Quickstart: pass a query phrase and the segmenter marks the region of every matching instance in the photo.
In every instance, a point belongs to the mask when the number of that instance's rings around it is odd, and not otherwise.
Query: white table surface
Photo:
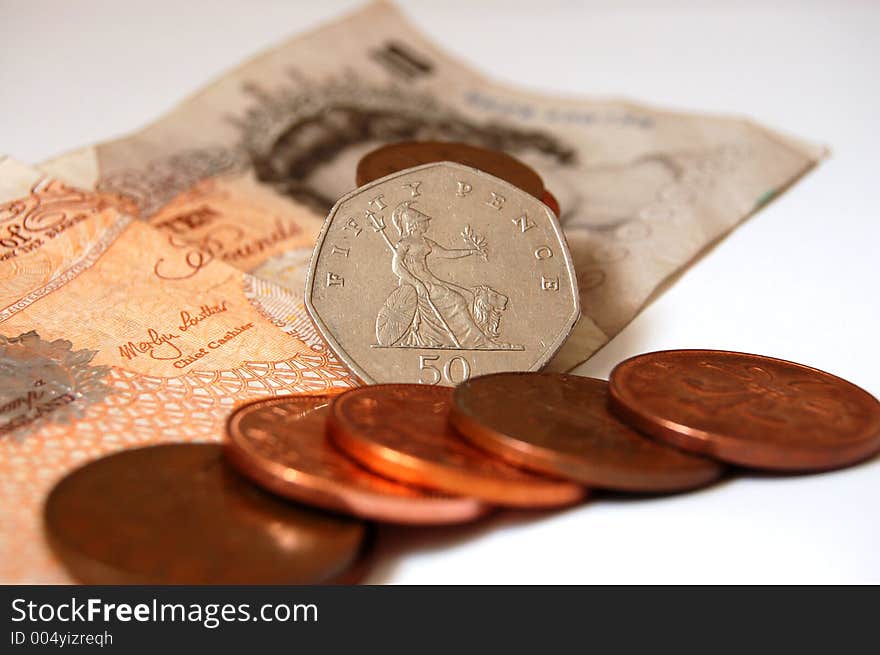
[[[458,1],[401,3],[408,16],[440,44],[493,76],[552,93],[622,96],[675,108],[750,115],[766,125],[830,145],[833,156],[719,244],[580,370],[604,378],[616,362],[638,352],[677,347],[711,347],[749,351],[800,361],[839,374],[880,396],[878,261],[880,254],[880,82],[880,2],[654,2]],[[880,582],[880,457],[852,469],[812,476],[779,477],[743,474],[701,492],[660,498],[601,497],[581,507],[554,514],[505,513],[476,525],[453,529],[382,529],[377,566],[368,581],[399,583],[683,583]],[[152,0],[141,2],[0,0],[0,151],[32,163],[67,150],[135,130],[246,57],[358,5],[353,1],[278,2]]]

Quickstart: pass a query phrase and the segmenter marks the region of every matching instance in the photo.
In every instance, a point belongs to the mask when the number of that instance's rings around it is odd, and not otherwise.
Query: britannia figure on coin
[[[400,284],[387,298],[377,317],[376,332],[379,345],[389,347],[443,348],[472,350],[485,349],[521,349],[522,347],[500,341],[501,313],[507,309],[508,297],[484,284],[466,288],[438,277],[429,268],[430,259],[438,257],[452,260],[475,256],[488,261],[486,241],[466,225],[461,234],[467,248],[446,248],[426,236],[432,218],[415,207],[413,201],[406,201],[397,206],[392,213],[392,223],[400,236],[397,242],[386,241],[392,252],[391,267]]]

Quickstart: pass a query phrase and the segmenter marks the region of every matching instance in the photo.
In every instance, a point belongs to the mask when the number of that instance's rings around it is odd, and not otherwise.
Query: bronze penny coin
[[[686,450],[744,466],[779,471],[808,471],[830,469],[852,464],[880,451],[880,402],[858,386],[826,372],[784,360],[752,354],[707,350],[675,350],[638,355],[617,365],[610,377],[610,407],[626,422],[660,440]]]
[[[315,584],[342,580],[361,554],[368,527],[362,522],[287,502],[250,483],[227,464],[220,444],[165,444],[121,452],[96,460],[70,473],[53,488],[44,507],[45,530],[51,547],[77,580],[90,584]]]
[[[561,209],[557,199],[554,195],[545,189],[544,193],[541,198],[542,202],[550,208],[558,219],[561,214]]]
[[[459,432],[476,445],[513,464],[578,482],[586,485],[631,492],[670,492],[690,489],[710,483],[721,475],[723,466],[709,459],[698,457],[658,443],[638,433],[612,415],[607,408],[607,381],[572,375],[548,373],[499,373],[470,379],[455,388],[450,419]]]
[[[325,427],[331,397],[293,395],[250,402],[234,410],[227,423],[227,458],[239,471],[266,489],[304,503],[367,519],[406,524],[444,524],[466,522],[482,516],[489,508],[473,498],[447,496],[400,484],[371,473],[341,452],[326,436]]]
[[[382,384],[350,390],[333,399],[328,426],[331,436],[348,454],[379,474],[408,483],[449,493],[471,496],[499,505],[535,508],[568,505],[584,498],[585,488],[573,483],[536,475],[514,467],[472,446],[455,433],[447,421],[453,392],[451,388],[412,384]]]
[[[544,183],[536,171],[514,157],[503,152],[456,142],[424,141],[410,141],[388,144],[368,153],[360,159],[356,172],[356,183],[358,187],[396,172],[432,162],[449,161],[473,167],[504,180],[537,198],[543,200],[544,192]]]
[[[354,562],[346,569],[341,573],[326,581],[324,584],[349,586],[361,584],[371,572],[375,563],[377,554],[376,550],[377,530],[372,528],[373,524],[368,524],[367,535],[363,542],[359,553]]]

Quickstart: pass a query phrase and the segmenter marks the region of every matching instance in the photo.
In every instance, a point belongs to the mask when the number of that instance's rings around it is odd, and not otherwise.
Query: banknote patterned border
[[[243,274],[243,292],[250,303],[260,315],[287,334],[296,338],[317,353],[323,354],[331,352],[328,346],[317,333],[311,320],[306,312],[304,303],[286,288],[255,275]],[[340,363],[341,370],[347,370]]]
[[[24,297],[0,310],[0,324],[15,314],[23,310],[35,302],[60,288],[94,265],[98,260],[118,238],[133,220],[129,215],[121,215],[117,221],[107,228],[85,254],[63,272],[55,276],[46,284],[28,294]]]

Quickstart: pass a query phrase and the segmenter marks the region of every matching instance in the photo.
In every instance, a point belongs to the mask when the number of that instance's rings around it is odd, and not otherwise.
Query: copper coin
[[[558,219],[561,214],[561,209],[557,199],[554,195],[545,189],[544,193],[541,198],[542,202],[550,208]]]
[[[369,524],[367,535],[363,542],[359,553],[354,562],[345,570],[327,581],[323,584],[348,586],[361,584],[371,572],[376,559],[377,554],[375,546],[377,539],[377,530],[372,528],[373,524]]]
[[[684,350],[649,353],[625,360],[612,371],[610,382],[610,405],[613,411],[633,426],[665,442],[687,450],[748,467],[784,471],[805,471],[829,469],[849,465],[880,451],[880,402],[866,391],[834,375],[796,363],[763,356],[733,352],[705,350]]]
[[[608,383],[603,380],[555,373],[501,373],[473,378],[455,388],[450,419],[459,432],[478,446],[514,464],[591,486],[634,492],[672,492],[698,487],[718,479],[724,467],[709,459],[698,457],[658,443],[638,433],[610,414],[607,408]]]
[[[342,580],[361,553],[368,528],[363,522],[289,503],[258,488],[227,465],[220,444],[165,444],[121,452],[89,463],[66,476],[51,491],[44,509],[45,530],[51,546],[76,579],[88,584],[314,584]]]
[[[356,172],[356,183],[358,187],[396,172],[424,164],[443,161],[455,162],[476,168],[504,180],[539,199],[543,199],[544,185],[540,176],[531,168],[514,157],[503,152],[456,142],[424,141],[409,141],[389,144],[368,153],[359,161]]]
[[[514,467],[470,445],[453,430],[447,421],[453,392],[451,388],[411,384],[382,384],[354,389],[337,396],[333,402],[328,427],[334,440],[351,456],[378,473],[405,482],[450,493],[476,497],[499,505],[536,508],[571,504],[583,498],[586,492],[580,485],[536,475]]]
[[[325,435],[325,425],[331,398],[326,396],[287,396],[254,401],[240,407],[230,416],[227,426],[227,457],[239,471],[266,489],[304,503],[373,520],[409,524],[445,524],[469,521],[482,516],[489,508],[474,498],[447,496],[400,484],[371,473],[342,453]]]

